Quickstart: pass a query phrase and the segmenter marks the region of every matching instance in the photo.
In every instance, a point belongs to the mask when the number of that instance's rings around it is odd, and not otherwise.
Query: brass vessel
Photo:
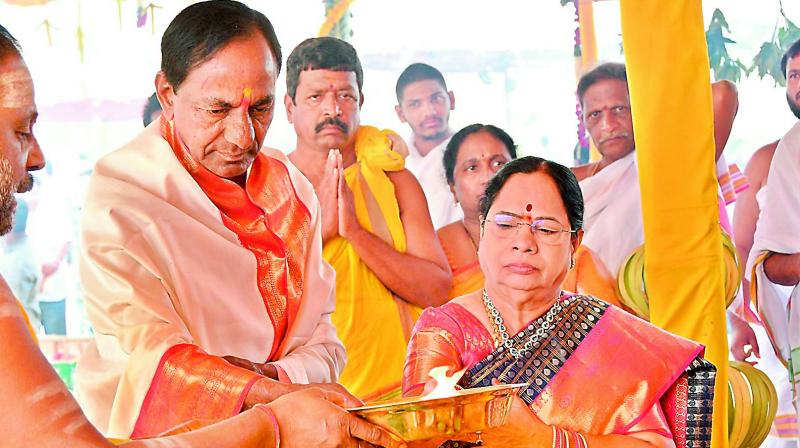
[[[459,390],[449,397],[429,399],[418,397],[406,398],[368,404],[362,407],[348,409],[352,412],[372,423],[382,427],[406,442],[429,439],[433,437],[453,435],[464,432],[477,432],[504,424],[511,408],[512,396],[528,384],[511,384]]]

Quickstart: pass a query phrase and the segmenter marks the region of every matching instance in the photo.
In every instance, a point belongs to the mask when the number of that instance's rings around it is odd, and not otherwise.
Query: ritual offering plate
[[[463,432],[477,432],[504,424],[508,416],[512,402],[512,396],[528,384],[510,384],[454,391],[450,397],[440,398],[413,397],[369,404],[361,407],[348,409],[349,411],[387,430],[407,442],[428,439],[433,437],[453,435]]]

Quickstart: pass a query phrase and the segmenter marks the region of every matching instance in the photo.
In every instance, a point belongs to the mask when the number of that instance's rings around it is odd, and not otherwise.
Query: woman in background
[[[448,300],[483,288],[484,277],[478,262],[478,245],[480,237],[479,201],[488,182],[505,164],[517,157],[516,146],[513,140],[504,130],[492,125],[472,124],[458,131],[449,141],[443,156],[446,179],[457,203],[460,203],[464,215],[463,219],[444,226],[436,232],[447,257],[453,276],[453,285]]]

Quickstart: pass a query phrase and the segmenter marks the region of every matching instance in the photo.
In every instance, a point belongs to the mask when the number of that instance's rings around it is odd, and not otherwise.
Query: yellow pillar
[[[593,9],[594,0],[575,0],[578,14],[579,34],[581,46],[581,55],[576,61],[576,78],[579,79],[585,73],[596,65],[598,60],[598,54]],[[590,147],[589,160],[593,162],[602,158],[593,141],[590,138],[589,143]]]
[[[621,0],[623,43],[626,59],[637,150],[645,240],[645,265],[652,322],[669,331],[706,345],[706,358],[717,366],[712,443],[715,448],[727,448],[727,380],[728,356],[725,315],[722,250],[718,211],[714,159],[713,116],[710,83],[710,72],[704,32],[701,0]]]

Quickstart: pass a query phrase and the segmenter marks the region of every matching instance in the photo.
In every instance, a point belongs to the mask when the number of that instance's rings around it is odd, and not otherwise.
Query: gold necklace
[[[482,292],[483,303],[491,326],[495,349],[503,346],[517,360],[524,352],[532,349],[534,344],[547,334],[561,318],[560,314],[564,305],[567,305],[574,300],[574,296],[568,298],[562,301],[564,294],[564,290],[560,291],[554,303],[548,311],[536,321],[537,327],[532,335],[527,338],[527,340],[521,350],[513,346],[512,337],[508,334],[504,320],[485,289]],[[533,330],[533,323],[528,329]]]
[[[487,295],[486,291],[484,289],[483,294],[483,299],[482,301],[490,323],[492,331],[492,336],[495,349],[499,348],[502,343],[502,340],[497,323],[496,323],[492,314],[492,309],[486,299]]]

